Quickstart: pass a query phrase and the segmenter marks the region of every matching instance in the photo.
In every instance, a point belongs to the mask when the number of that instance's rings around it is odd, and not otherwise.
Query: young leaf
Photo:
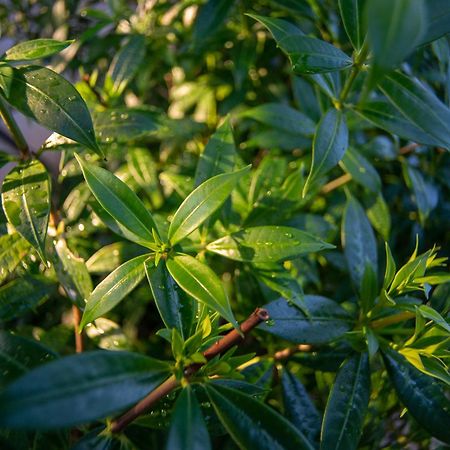
[[[51,294],[55,291],[55,283],[42,276],[29,276],[16,279],[1,287],[0,290],[0,321],[7,321],[15,318],[20,317],[41,304],[46,301]]]
[[[82,158],[75,154],[84,176],[89,187],[97,200],[106,211],[122,226],[127,230],[128,236],[133,237],[133,241],[144,246],[154,243],[154,239],[151,230],[153,229],[157,231],[157,227],[151,215],[138,197],[129,187],[113,174],[107,170],[91,164],[86,163]]]
[[[2,373],[0,380],[1,389],[15,379],[27,372],[32,368],[58,357],[53,351],[45,347],[40,343],[34,340],[15,335],[6,331],[0,331],[0,373]]]
[[[232,129],[229,117],[227,117],[212,136],[205,147],[201,155],[197,165],[195,177],[195,188],[206,180],[222,173],[227,173],[232,171],[235,165],[236,151]]]
[[[394,3],[390,0],[368,0],[367,8],[368,26],[368,37],[373,55],[373,59],[375,76],[388,70],[401,63],[415,48],[419,43],[423,34],[426,30],[426,20],[425,1],[421,0],[396,0]]]
[[[15,233],[11,234],[6,234],[0,237],[0,262],[1,266],[0,273],[0,283],[4,281],[4,279],[10,275],[26,255],[29,249],[29,243],[24,239],[23,239],[19,233]]]
[[[123,409],[139,400],[163,381],[169,375],[169,367],[167,363],[134,353],[121,352],[94,351],[66,357],[35,368],[8,386],[0,396],[0,426],[8,428],[42,430],[74,426],[104,418]]]
[[[256,263],[281,261],[291,259],[301,255],[316,252],[321,250],[334,248],[335,247],[322,241],[316,237],[307,233],[291,227],[271,226],[259,226],[245,229],[219,239],[207,245],[207,250],[237,261],[246,261]]]
[[[171,243],[173,245],[180,241],[197,228],[221,206],[229,196],[239,180],[250,170],[250,165],[243,169],[230,173],[221,174],[207,180],[195,189],[184,201],[178,209],[175,214],[169,228],[168,236]]]
[[[297,306],[291,305],[283,298],[274,301],[264,306],[269,313],[271,319],[271,323],[263,323],[258,327],[265,331],[292,342],[297,343],[320,344],[326,343],[340,337],[350,329],[354,321],[351,315],[344,310],[337,302],[321,296],[311,295],[304,295],[304,302],[309,315],[301,311]]]
[[[360,289],[365,267],[369,264],[376,275],[378,269],[377,254],[377,247],[374,233],[369,221],[363,209],[356,199],[352,197],[348,201],[343,217],[342,236],[342,243],[350,274],[357,288]]]
[[[366,0],[339,0],[339,8],[345,30],[350,41],[355,49],[359,50],[362,46],[365,38],[366,30],[364,14]]]
[[[167,328],[175,328],[180,332],[181,336],[185,338],[189,337],[189,332],[194,314],[194,306],[191,300],[180,292],[178,286],[170,274],[167,268],[166,262],[163,258],[156,267],[155,262],[153,258],[149,258],[145,263],[145,269],[147,276],[157,308],[164,323]]]
[[[286,416],[307,439],[311,442],[318,442],[321,425],[321,417],[303,385],[297,377],[285,369],[282,373],[281,383],[283,394],[283,403]]]
[[[9,65],[5,63],[0,62],[0,88],[3,92],[4,96],[7,97],[9,96],[14,74],[14,68]]]
[[[450,423],[449,402],[440,386],[433,378],[426,375],[407,362],[403,356],[396,352],[389,350],[383,353],[383,358],[389,375],[396,390],[398,396],[403,404],[407,407],[409,412],[423,428],[424,428],[432,435],[446,443],[450,444],[450,427],[447,425]]]
[[[389,239],[391,227],[391,217],[390,213],[389,208],[380,191],[374,200],[372,199],[373,203],[369,206],[366,212],[369,219],[371,223],[374,228],[383,238],[386,242]]]
[[[318,124],[313,141],[313,148],[311,169],[305,184],[303,191],[303,196],[305,196],[308,189],[313,182],[322,175],[326,173],[335,166],[342,158],[348,146],[348,130],[343,113],[332,108],[327,111]]]
[[[113,82],[112,91],[115,95],[120,95],[136,74],[145,55],[145,37],[142,35],[136,34],[130,36],[127,42],[116,54],[111,64],[108,74]]]
[[[357,448],[368,404],[370,393],[370,376],[369,359],[367,353],[362,353],[349,358],[340,369],[337,375],[329,396],[322,425],[321,442],[321,450],[351,450]]]
[[[236,327],[238,326],[231,310],[228,298],[223,286],[220,280],[214,272],[207,266],[191,256],[187,255],[176,254],[176,255],[167,259],[166,264],[171,276],[182,289],[198,301],[217,312]]]
[[[6,61],[14,61],[31,60],[45,58],[54,54],[58,53],[63,50],[71,44],[74,40],[61,41],[50,39],[36,39],[27,41],[15,45],[6,51]]]
[[[26,116],[30,117],[42,125],[89,148],[103,157],[103,155],[96,141],[90,113],[84,101],[76,89],[60,75],[47,68],[36,66],[27,66],[13,70],[13,76],[9,95],[5,94],[8,102]]]
[[[207,450],[211,449],[211,445],[209,436],[205,421],[199,404],[189,384],[181,392],[176,402],[172,416],[166,447],[167,450]]]
[[[141,255],[123,264],[103,280],[94,290],[87,300],[86,307],[79,327],[82,328],[88,324],[112,309],[125,297],[141,282],[145,275],[144,264],[149,255]]]
[[[216,412],[220,420],[235,442],[243,449],[257,448],[263,450],[291,448],[313,450],[312,446],[305,436],[290,423],[273,409],[249,396],[236,390],[214,384],[206,384],[205,388]]]
[[[283,20],[253,15],[249,15],[268,28],[280,47],[288,56],[292,65],[293,71],[300,74],[310,74],[330,72],[347,68],[351,66],[354,61],[338,48],[322,40],[304,35],[302,31],[293,25]]]
[[[398,110],[403,115],[425,133],[430,136],[442,146],[446,148],[450,148],[450,109],[436,97],[432,91],[421,84],[417,79],[409,77],[399,72],[395,72],[384,78],[379,84],[379,87],[389,100]]]
[[[50,210],[50,178],[43,164],[36,160],[31,161],[20,164],[11,170],[11,172],[4,179],[2,187],[2,203],[4,211],[9,223],[13,225],[19,234],[23,236],[36,250],[43,262],[47,262],[44,255],[45,247],[45,241]]]

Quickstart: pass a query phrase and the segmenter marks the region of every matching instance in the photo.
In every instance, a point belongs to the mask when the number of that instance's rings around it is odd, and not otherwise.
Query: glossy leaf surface
[[[208,250],[234,260],[241,261],[247,261],[256,263],[281,261],[294,258],[301,255],[327,249],[333,248],[333,246],[324,242],[318,238],[310,234],[291,227],[272,226],[259,226],[245,229],[219,239],[207,245]]]
[[[43,261],[45,262],[44,250],[50,209],[50,181],[49,176],[43,164],[36,160],[21,164],[13,168],[5,178],[2,185],[2,203],[4,211],[8,220],[15,228],[36,250]]]

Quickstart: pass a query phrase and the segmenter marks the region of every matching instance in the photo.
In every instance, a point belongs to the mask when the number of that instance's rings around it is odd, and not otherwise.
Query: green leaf
[[[386,242],[389,239],[391,227],[391,217],[390,213],[389,208],[380,191],[375,199],[372,198],[373,203],[368,207],[367,211],[367,215],[372,225],[375,229],[383,238]]]
[[[149,255],[141,255],[123,264],[106,277],[94,290],[87,300],[86,307],[79,327],[82,328],[99,317],[103,315],[112,309],[122,300],[141,282],[145,275],[144,264]]]
[[[430,307],[426,305],[422,305],[418,307],[418,309],[419,313],[425,318],[431,320],[438,325],[450,333],[450,326],[447,322],[437,311]]]
[[[406,361],[404,357],[396,352],[389,350],[383,353],[384,361],[389,375],[397,393],[398,397],[418,423],[432,435],[442,441],[450,444],[450,427],[447,425],[450,423],[449,402],[444,393],[439,383],[432,378],[424,374]]]
[[[128,143],[143,138],[156,136],[163,126],[161,122],[161,113],[156,111],[142,108],[116,108],[94,112],[92,117],[99,141],[106,144],[119,143]]]
[[[391,251],[388,243],[386,242],[385,241],[386,261],[386,266],[384,279],[383,283],[383,287],[384,289],[388,289],[394,278],[396,273],[396,264]]]
[[[149,258],[145,263],[145,269],[155,302],[161,317],[164,323],[167,328],[175,328],[180,332],[181,336],[185,338],[189,337],[189,332],[195,312],[191,299],[184,295],[179,290],[178,286],[170,274],[167,268],[166,262],[163,258],[155,268],[154,258]]]
[[[139,67],[143,60],[145,55],[145,37],[142,35],[136,34],[129,37],[126,44],[117,52],[110,66],[108,74],[113,82],[112,91],[115,95],[120,95],[124,90],[128,84],[134,77],[137,74]]]
[[[373,166],[363,155],[352,148],[348,148],[343,157],[341,163],[345,171],[351,175],[352,179],[362,186],[374,193],[378,193],[381,188],[381,180],[379,174]]]
[[[273,226],[260,226],[244,229],[219,239],[207,245],[207,250],[216,253],[233,260],[253,262],[256,263],[281,261],[295,258],[302,255],[328,249],[335,247],[324,242],[318,238],[310,234],[291,227]]]
[[[195,189],[184,201],[178,209],[175,214],[169,228],[168,237],[172,245],[180,241],[197,228],[221,206],[229,196],[239,180],[250,170],[250,165],[242,169],[234,172],[217,175],[207,180]]]
[[[15,269],[23,259],[28,252],[29,244],[25,239],[23,239],[19,233],[15,233],[11,234],[7,234],[0,237],[0,283],[4,281]]]
[[[166,447],[167,450],[207,450],[211,449],[211,445],[209,436],[205,421],[199,404],[189,384],[181,392],[176,402],[172,416]]]
[[[128,236],[133,238],[133,241],[144,246],[154,243],[154,239],[151,230],[153,229],[158,232],[157,227],[151,215],[136,194],[124,183],[117,177],[109,171],[94,165],[86,163],[82,158],[75,154],[86,181],[90,189],[99,203],[106,211],[110,215],[128,232]]]
[[[187,293],[198,301],[217,312],[234,326],[237,327],[238,325],[232,313],[227,295],[220,280],[210,267],[194,258],[188,255],[177,254],[167,259],[166,264],[170,274],[179,286]]]
[[[29,372],[7,387],[0,396],[0,426],[15,429],[37,429],[42,430],[74,426],[91,422],[114,414],[138,401],[162,382],[169,374],[169,364],[138,354],[122,352],[95,351],[66,357],[41,366]]]
[[[297,377],[285,368],[282,373],[281,382],[285,415],[308,440],[315,443],[319,440],[319,434],[321,426],[321,417],[303,385]]]
[[[18,61],[39,59],[47,57],[60,52],[74,42],[73,40],[60,41],[52,39],[36,39],[27,41],[15,45],[6,51],[6,61]]]
[[[420,42],[426,30],[426,16],[425,1],[421,0],[396,0],[394,3],[390,0],[368,0],[367,6],[368,38],[373,55],[373,70],[372,74],[376,79],[381,74],[398,65],[411,53]]]
[[[353,356],[344,362],[337,375],[329,396],[322,426],[322,431],[321,450],[351,450],[357,448],[362,430],[365,415],[367,410],[370,393],[370,376],[369,359],[367,353],[364,353]]]
[[[308,189],[315,180],[337,165],[343,156],[348,146],[348,130],[343,113],[332,108],[327,111],[318,124],[314,137],[313,144],[311,168],[303,190],[303,196],[305,196]]]
[[[30,339],[15,335],[7,331],[0,330],[0,373],[2,373],[0,380],[0,387],[2,388],[34,367],[49,361],[57,357],[55,353],[38,342]]]
[[[205,147],[197,164],[195,176],[195,188],[208,179],[220,174],[231,172],[235,165],[236,155],[236,151],[232,129],[229,117],[227,117],[212,136]]]
[[[230,388],[208,383],[205,388],[216,413],[224,426],[235,442],[243,449],[257,448],[261,450],[286,449],[291,448],[312,450],[313,447],[303,434],[273,409],[249,396]]]
[[[437,186],[428,179],[417,169],[408,164],[403,164],[402,167],[405,180],[407,185],[414,192],[414,199],[418,209],[421,223],[424,225],[431,212],[437,207],[439,198],[439,191]]]
[[[88,201],[91,196],[91,193],[86,183],[83,181],[70,191],[65,200],[63,204],[63,210],[65,214],[68,221],[73,222],[77,220],[84,211],[86,207]]]
[[[310,118],[301,112],[283,103],[266,103],[246,110],[238,116],[244,118],[250,118],[269,126],[280,130],[284,132],[309,136],[314,135],[315,124]]]
[[[132,258],[147,253],[146,249],[138,245],[128,242],[117,242],[112,244],[106,245],[101,248],[86,261],[86,266],[89,272],[93,274],[97,274],[110,273],[122,264]]]
[[[376,239],[372,228],[363,209],[356,199],[351,197],[348,201],[344,212],[342,230],[342,243],[350,275],[357,288],[360,289],[363,276],[366,265],[370,265],[375,273],[377,273],[378,268]]]
[[[293,71],[300,74],[310,74],[330,72],[347,68],[351,66],[353,62],[352,59],[338,48],[322,40],[307,36],[298,28],[290,23],[280,19],[270,18],[254,15],[249,15],[267,27],[277,42],[278,46],[288,55],[292,65]]]
[[[398,110],[403,115],[425,133],[430,136],[442,146],[446,148],[450,148],[450,110],[445,104],[441,102],[431,90],[420,83],[417,79],[411,78],[399,72],[395,72],[386,77],[379,83],[379,87],[389,100]]]
[[[28,66],[20,68],[14,68],[10,92],[6,97],[9,103],[25,115],[33,119],[42,125],[89,148],[103,157],[103,155],[97,144],[89,111],[83,99],[73,85],[55,72],[47,68],[36,66]]]
[[[366,33],[366,25],[364,15],[366,0],[339,0],[339,8],[345,30],[350,41],[355,49],[358,50],[362,47]]]
[[[80,307],[85,307],[85,300],[89,298],[93,288],[91,277],[87,269],[85,261],[81,258],[74,255],[68,247],[65,239],[59,238],[54,246],[58,257],[58,263],[56,264],[56,268],[58,275],[58,280],[62,285],[71,301],[75,303]]]
[[[45,241],[50,210],[50,178],[43,164],[36,160],[31,161],[20,164],[11,170],[4,180],[2,186],[2,203],[4,211],[9,223],[13,225],[18,233],[24,237],[36,250],[44,263],[46,262],[44,254],[45,248]]]
[[[296,306],[290,305],[283,297],[264,306],[268,310],[271,320],[269,323],[263,323],[258,327],[265,331],[292,342],[297,343],[320,344],[326,343],[340,337],[344,334],[351,328],[354,321],[352,317],[336,302],[325,297],[313,295],[304,295],[304,302],[309,315],[307,315]]]
[[[359,115],[371,122],[378,127],[400,137],[419,143],[436,146],[440,146],[440,141],[435,139],[425,132],[409,119],[398,113],[396,107],[385,101],[371,101],[358,106],[355,110]]]
[[[53,282],[42,276],[29,276],[19,278],[12,281],[0,288],[0,320],[7,321],[21,316],[36,308],[41,304],[46,301],[55,290],[55,286]]]
[[[9,97],[14,74],[14,72],[13,67],[7,64],[0,62],[0,88],[3,92],[5,97]]]
[[[426,0],[425,3],[426,8],[427,28],[426,32],[422,37],[420,44],[422,45],[433,41],[449,33],[450,33],[450,3],[446,0]]]

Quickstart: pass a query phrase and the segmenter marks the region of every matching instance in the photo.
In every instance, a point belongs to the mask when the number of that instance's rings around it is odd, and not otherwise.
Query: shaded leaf
[[[19,233],[13,233],[0,236],[0,283],[2,282],[12,273],[28,252],[29,244],[26,240],[21,237]]]
[[[356,182],[374,193],[378,193],[381,188],[381,180],[379,174],[373,166],[363,155],[352,148],[348,148],[343,157],[341,162],[344,169]]]
[[[364,15],[366,0],[339,0],[339,7],[344,27],[348,37],[354,48],[358,50],[362,47],[366,32],[366,25]]]

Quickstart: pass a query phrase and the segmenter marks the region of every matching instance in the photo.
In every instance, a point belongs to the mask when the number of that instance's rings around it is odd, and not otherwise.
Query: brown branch
[[[113,433],[121,432],[128,424],[147,411],[161,399],[179,386],[181,382],[173,375],[165,381],[128,411],[117,419],[113,421],[109,429]],[[233,347],[241,342],[248,333],[260,323],[269,319],[269,313],[264,309],[258,308],[240,325],[241,335],[235,328],[207,349],[203,354],[206,359],[209,360]],[[188,378],[195,374],[201,368],[203,364],[193,364],[184,369],[184,376]]]
[[[322,187],[321,192],[322,193],[326,194],[334,190],[350,181],[352,178],[350,174],[345,174],[326,184]]]
[[[293,347],[289,347],[282,350],[276,352],[273,357],[275,361],[279,361],[284,360],[289,358],[293,355],[297,353],[304,352],[310,352],[314,349],[311,345],[307,344],[301,344]]]
[[[77,305],[72,305],[72,311],[74,328],[75,346],[76,353],[82,353],[84,350],[83,334],[79,333],[79,326],[81,319],[81,312]]]
[[[402,155],[410,153],[418,147],[419,147],[419,144],[415,143],[411,143],[407,145],[400,148],[398,153]]]

